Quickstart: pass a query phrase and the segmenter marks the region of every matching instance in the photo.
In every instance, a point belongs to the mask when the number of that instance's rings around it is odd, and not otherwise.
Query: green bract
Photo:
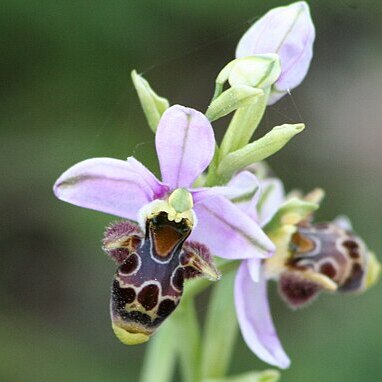
[[[165,110],[169,108],[169,103],[167,99],[157,95],[150,86],[147,80],[146,80],[133,69],[131,75],[133,83],[138,95],[140,102],[149,125],[152,131],[155,133],[160,119]]]
[[[216,120],[230,113],[235,110],[249,105],[255,102],[260,97],[264,95],[264,93],[261,89],[253,88],[249,86],[243,85],[238,85],[230,88],[222,93],[216,98],[210,104],[206,113],[207,118],[211,121]]]
[[[304,124],[285,124],[283,125],[274,127],[271,131],[261,138],[227,155],[220,163],[217,169],[217,174],[223,178],[228,179],[237,171],[251,164],[265,159],[277,152],[293,137],[304,129]]]

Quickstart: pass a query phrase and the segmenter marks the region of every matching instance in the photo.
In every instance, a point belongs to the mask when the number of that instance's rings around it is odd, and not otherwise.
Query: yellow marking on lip
[[[123,344],[128,345],[135,345],[143,343],[148,341],[150,337],[146,334],[142,333],[133,333],[126,330],[113,323],[112,324],[112,328],[116,336]]]
[[[332,292],[336,291],[338,287],[337,284],[328,277],[319,273],[309,270],[305,271],[303,271],[299,273],[300,276],[319,285],[324,289]]]

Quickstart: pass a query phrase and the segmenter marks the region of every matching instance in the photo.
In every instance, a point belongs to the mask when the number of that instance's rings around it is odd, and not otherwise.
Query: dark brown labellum
[[[116,322],[123,322],[123,328],[128,331],[135,332],[140,332],[151,335],[159,324],[176,308],[183,292],[183,275],[184,271],[180,264],[180,256],[183,244],[191,231],[183,220],[179,223],[167,220],[167,214],[163,212],[154,218],[147,221],[146,230],[146,235],[141,244],[134,252],[130,253],[117,270],[113,284],[111,300],[111,307],[112,319]]]
[[[289,306],[296,309],[301,307],[314,300],[318,295],[322,288],[318,284],[306,279],[299,274],[299,272],[284,272],[280,277],[278,286],[280,295]]]
[[[191,232],[190,224],[184,219],[178,222],[168,220],[167,213],[161,212],[156,216],[146,221],[146,233],[144,237],[139,228],[131,223],[118,222],[116,227],[108,227],[104,241],[104,249],[119,265],[113,281],[111,296],[111,312],[113,324],[129,333],[141,333],[147,336],[152,335],[156,329],[176,308],[180,301],[183,291],[184,279],[204,275],[212,279],[217,279],[219,275],[213,263],[212,258],[207,248],[199,243],[191,242],[184,246],[185,241]]]

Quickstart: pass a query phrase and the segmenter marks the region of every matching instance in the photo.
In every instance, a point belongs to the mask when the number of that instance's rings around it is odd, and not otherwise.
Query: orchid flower
[[[107,213],[135,221],[141,221],[140,215],[163,200],[167,205],[162,205],[176,215],[177,213],[169,201],[169,197],[175,190],[184,189],[192,195],[191,208],[195,226],[190,239],[201,241],[216,256],[229,259],[240,259],[253,257],[253,248],[257,248],[260,257],[265,257],[274,246],[260,228],[256,222],[252,221],[233,204],[224,197],[224,193],[234,195],[245,191],[236,187],[192,188],[194,182],[208,166],[214,154],[214,134],[210,123],[203,114],[195,110],[176,105],[168,109],[161,118],[156,137],[156,146],[163,182],[159,181],[149,170],[133,157],[129,157],[127,161],[109,158],[92,158],[79,163],[70,168],[61,175],[54,185],[54,193],[60,199],[75,205]],[[229,241],[223,240],[229,236]]]
[[[211,162],[215,148],[214,134],[210,123],[204,115],[195,110],[177,105],[166,110],[160,120],[156,135],[156,148],[163,181],[158,180],[145,166],[131,156],[127,161],[109,158],[94,158],[78,163],[63,173],[54,185],[54,193],[60,199],[75,205],[119,216],[140,223],[140,228],[127,222],[116,224],[107,231],[104,241],[104,248],[120,266],[116,278],[118,284],[113,287],[112,311],[113,327],[118,337],[126,343],[139,343],[147,340],[156,324],[162,322],[155,315],[167,315],[175,308],[183,289],[183,278],[190,274],[183,263],[181,272],[176,273],[180,266],[178,258],[173,262],[169,258],[180,251],[186,238],[202,243],[193,245],[185,251],[187,255],[198,256],[191,265],[200,272],[209,274],[214,273],[210,255],[206,254],[208,250],[212,255],[227,259],[265,258],[274,251],[274,245],[261,229],[259,225],[224,196],[237,197],[251,190],[242,187],[243,181],[250,174],[243,172],[238,181],[239,186],[232,185],[208,188],[192,188],[193,184]],[[137,310],[132,320],[139,321],[139,328],[125,325],[119,305],[120,300],[131,302]],[[127,284],[138,281],[130,277],[138,268],[147,273],[138,277],[157,280],[146,287],[142,285],[128,289]],[[143,253],[131,255],[131,249],[147,250],[155,263],[147,269],[142,264]],[[162,280],[162,286],[159,277],[171,279],[171,283]],[[126,330],[131,335],[126,337]],[[161,303],[165,300],[163,309]],[[147,328],[149,320],[151,327]]]
[[[241,203],[237,204],[264,228],[266,232],[276,245],[276,251],[272,257],[263,261],[255,258],[243,260],[236,275],[235,286],[235,304],[240,328],[244,339],[251,350],[263,361],[281,368],[289,367],[290,361],[279,340],[271,315],[267,295],[267,280],[272,279],[278,282],[280,296],[291,307],[295,309],[303,306],[315,299],[321,291],[358,292],[366,290],[375,283],[379,275],[381,267],[373,253],[369,252],[363,241],[352,233],[350,225],[344,225],[344,219],[338,219],[331,223],[311,223],[313,213],[323,196],[322,190],[316,190],[303,198],[297,193],[291,196],[285,196],[282,184],[278,179],[265,179],[257,182],[258,192],[249,203]]]

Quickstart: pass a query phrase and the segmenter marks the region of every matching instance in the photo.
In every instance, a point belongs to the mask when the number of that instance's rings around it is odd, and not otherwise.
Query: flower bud
[[[307,2],[297,2],[287,6],[279,7],[271,10],[250,27],[242,37],[238,44],[235,57],[239,58],[266,53],[276,53],[280,56],[281,66],[281,75],[273,86],[268,104],[273,104],[287,93],[287,92],[296,87],[302,82],[308,70],[313,52],[313,44],[315,36],[315,31],[313,23],[311,19],[309,8]]]
[[[228,81],[232,88],[243,86],[260,89],[266,89],[272,85],[277,79],[281,73],[281,69],[279,57],[277,54],[269,53],[271,54],[261,54],[254,56],[235,59],[228,63],[219,73],[215,81],[216,86],[213,101],[217,99],[222,94],[224,85]]]

